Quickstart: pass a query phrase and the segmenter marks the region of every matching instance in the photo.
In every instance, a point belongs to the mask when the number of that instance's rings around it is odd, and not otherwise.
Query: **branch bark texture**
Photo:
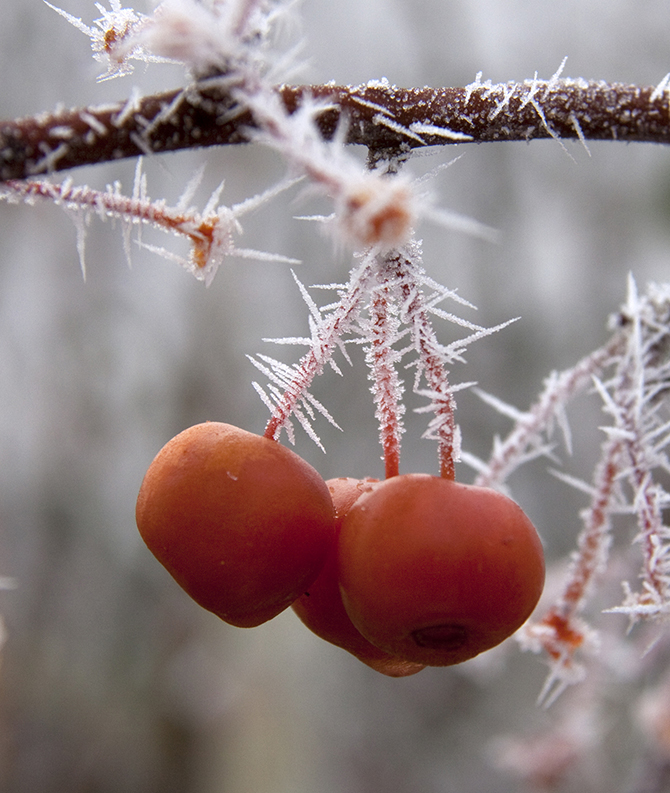
[[[424,146],[501,141],[525,141],[544,138],[670,143],[670,89],[663,84],[655,88],[587,80],[554,78],[497,84],[478,81],[462,88],[399,88],[378,80],[359,86],[283,86],[276,88],[289,112],[293,112],[307,95],[327,104],[316,120],[324,139],[331,139],[342,120],[346,123],[346,143],[366,145],[374,158]],[[250,113],[238,107],[229,88],[213,79],[170,93],[137,98],[106,106],[56,111],[14,121],[0,122],[0,180],[27,178],[72,168],[136,156],[209,146],[245,143],[253,137],[254,121]]]

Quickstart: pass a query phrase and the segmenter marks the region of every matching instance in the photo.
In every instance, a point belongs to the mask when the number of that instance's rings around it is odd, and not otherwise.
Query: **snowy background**
[[[174,264],[137,249],[128,269],[118,229],[94,220],[88,233],[86,282],[79,271],[73,225],[58,207],[0,206],[0,574],[16,578],[17,588],[0,594],[7,633],[0,670],[0,790],[10,793],[462,793],[515,792],[518,783],[490,761],[496,737],[507,732],[533,733],[554,718],[533,705],[546,671],[540,660],[511,648],[460,668],[433,669],[403,680],[385,679],[307,632],[290,611],[252,631],[231,628],[191,603],[145,549],[134,526],[134,502],[143,474],[157,450],[178,431],[203,419],[223,420],[261,433],[267,415],[250,384],[257,374],[244,354],[281,352],[260,341],[265,337],[305,334],[308,319],[287,266],[233,260],[207,290]],[[590,156],[579,143],[543,142],[454,147],[410,164],[418,174],[457,154],[465,155],[434,181],[440,203],[502,230],[502,244],[493,245],[425,225],[420,228],[428,274],[480,307],[473,319],[487,326],[518,316],[518,323],[473,347],[453,380],[470,380],[523,409],[551,370],[565,368],[607,339],[606,318],[624,299],[627,273],[641,285],[670,278],[670,150],[656,145],[591,143]],[[457,0],[303,0],[304,81],[354,83],[384,77],[399,85],[466,85],[480,72],[493,82],[551,76],[567,54],[566,76],[656,85],[669,70],[670,10],[666,3]],[[137,84],[145,93],[180,86],[181,70],[157,67],[99,85],[86,38],[38,0],[3,0],[0,34],[0,119],[122,98]],[[326,456],[302,435],[296,448],[326,477],[383,475],[366,373],[359,359],[342,381],[330,373],[314,389],[345,431],[322,425]],[[150,196],[176,201],[195,166],[207,161],[207,190],[226,178],[224,200],[232,204],[269,186],[283,173],[276,155],[247,147],[166,155],[147,164]],[[303,259],[298,275],[307,283],[342,280],[351,262],[311,225],[291,220],[308,206],[279,199],[245,224],[243,245]],[[573,546],[583,499],[547,475],[544,461],[518,473],[511,483],[515,496],[540,529],[551,561],[561,559]],[[578,776],[560,790],[631,791],[637,747],[618,708],[634,684],[623,681],[608,715],[608,754],[588,778]],[[458,413],[466,448],[483,456],[508,425],[470,393],[462,394]],[[572,413],[577,447],[567,470],[588,477],[600,444],[598,404],[586,400]],[[401,469],[436,473],[435,448],[420,438],[425,416],[409,417]],[[134,162],[81,170],[73,177],[99,189],[117,178],[130,190]],[[63,8],[90,24],[98,13],[90,0],[62,0]]]

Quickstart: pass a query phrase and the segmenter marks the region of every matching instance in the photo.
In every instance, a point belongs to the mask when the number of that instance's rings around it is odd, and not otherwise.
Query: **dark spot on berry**
[[[443,625],[432,626],[417,630],[412,633],[412,638],[418,646],[439,650],[456,650],[462,647],[466,642],[468,638],[468,631],[464,626],[456,624],[447,624]]]

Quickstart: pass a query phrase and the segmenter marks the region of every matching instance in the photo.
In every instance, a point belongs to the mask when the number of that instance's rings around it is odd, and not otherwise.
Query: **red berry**
[[[296,454],[274,441],[223,423],[209,422],[189,428],[168,442],[151,464],[140,489],[136,510],[137,525],[147,546],[193,599],[228,623],[241,627],[251,627],[267,621],[289,606],[317,577],[334,542],[333,508],[328,487],[316,471]]]
[[[514,501],[491,489],[457,484],[451,480],[419,474],[392,477],[361,496],[349,511],[342,523],[338,544],[339,578],[343,601],[352,622],[366,639],[386,652],[426,665],[441,666],[462,662],[502,642],[526,621],[537,603],[544,584],[544,562],[541,544],[533,525]]]
[[[339,588],[336,545],[334,545],[319,576],[303,595],[294,602],[292,607],[303,623],[319,637],[350,652],[361,661],[377,671],[392,677],[400,677],[418,673],[425,665],[410,662],[387,653],[368,642],[353,625],[343,605]],[[378,480],[370,479],[338,478],[326,481],[330,491],[335,512],[335,531],[337,536],[343,519],[356,500]]]

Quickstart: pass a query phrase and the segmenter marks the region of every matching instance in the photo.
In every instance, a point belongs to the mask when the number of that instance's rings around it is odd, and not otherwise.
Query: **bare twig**
[[[293,113],[307,95],[328,103],[316,120],[323,137],[331,140],[343,116],[347,121],[346,142],[366,145],[372,153],[395,152],[420,146],[493,141],[516,141],[546,138],[589,140],[613,140],[670,143],[670,120],[668,96],[665,87],[644,87],[579,79],[557,78],[495,84],[478,80],[465,88],[398,88],[383,81],[373,81],[361,86],[283,86],[276,89],[288,111]],[[0,180],[17,179],[145,154],[248,142],[255,124],[249,111],[239,109],[225,80],[212,79],[172,92],[125,101],[105,106],[56,111],[0,124]]]

